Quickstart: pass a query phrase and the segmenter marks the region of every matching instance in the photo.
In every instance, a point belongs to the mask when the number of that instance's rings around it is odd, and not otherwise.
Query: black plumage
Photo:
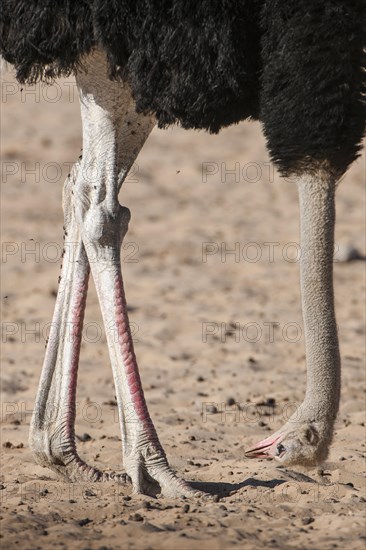
[[[129,79],[138,112],[154,113],[161,128],[178,122],[185,128],[202,128],[216,133],[223,127],[249,117],[262,120],[272,158],[283,173],[299,172],[327,165],[340,174],[357,156],[365,130],[366,108],[365,103],[366,73],[365,49],[366,43],[366,0],[216,0],[15,0],[3,0],[0,35],[2,56],[15,66],[19,82],[46,81],[78,70],[85,56],[96,46],[102,47],[107,53],[111,79]]]
[[[266,1],[262,15],[262,55],[264,60],[261,78],[260,111],[271,157],[284,173],[308,171],[313,165],[316,170],[323,162],[333,169],[336,174],[343,173],[350,163],[356,158],[365,129],[366,111],[365,97],[366,89],[366,0],[294,0],[286,2],[282,0]]]

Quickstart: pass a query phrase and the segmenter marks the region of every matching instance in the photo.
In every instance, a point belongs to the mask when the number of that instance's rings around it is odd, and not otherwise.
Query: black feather
[[[155,114],[160,127],[178,123],[185,128],[202,128],[216,133],[223,127],[246,118],[258,118],[263,122],[271,157],[284,174],[329,166],[340,174],[356,158],[365,129],[366,110],[365,101],[366,75],[365,49],[366,45],[366,0],[77,0],[3,0],[0,18],[0,50],[5,59],[15,65],[17,78],[21,82],[47,81],[79,70],[85,56],[96,46],[105,49],[111,79],[129,79],[138,112]]]
[[[262,42],[263,72],[261,77],[260,114],[272,159],[283,173],[307,171],[328,165],[341,174],[357,156],[365,130],[366,110],[365,96],[366,90],[366,2],[362,0],[272,0],[266,2],[262,15]]]

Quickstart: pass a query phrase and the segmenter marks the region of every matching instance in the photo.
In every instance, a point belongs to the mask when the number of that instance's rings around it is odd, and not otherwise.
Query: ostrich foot
[[[52,470],[61,476],[65,481],[72,482],[106,482],[111,481],[123,484],[130,482],[130,478],[125,473],[107,472],[102,471],[88,464],[76,454],[64,461],[59,460],[39,460],[37,456],[36,459],[37,463]]]
[[[69,482],[102,482],[113,481],[123,484],[132,481],[126,473],[105,472],[91,466],[81,459],[76,450],[76,446],[73,440],[69,441],[55,442],[52,436],[44,437],[44,432],[41,436],[33,432],[30,441],[30,445],[35,459],[38,464],[55,472]]]
[[[133,489],[133,494],[143,494],[149,496],[156,496],[160,493],[167,497],[176,498],[200,497],[206,494],[193,488],[186,481],[178,477],[170,467],[164,453],[159,444],[147,443],[132,452],[125,460],[125,468],[128,473],[104,472],[86,463],[78,454],[73,440],[57,438],[57,432],[52,431],[52,435],[32,433],[30,444],[37,463],[42,466],[50,469],[69,482],[116,482],[121,484],[132,483]]]
[[[153,444],[148,444],[141,449],[130,454],[125,460],[125,466],[133,485],[133,493],[151,496],[155,496],[160,493],[165,497],[174,498],[179,498],[200,497],[207,496],[204,492],[194,489],[183,479],[177,476],[170,467],[161,446],[157,447]]]

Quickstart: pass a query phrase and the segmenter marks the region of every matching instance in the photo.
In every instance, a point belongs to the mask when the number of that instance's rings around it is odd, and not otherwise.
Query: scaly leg
[[[72,481],[80,480],[91,481],[114,479],[125,481],[126,476],[112,473],[104,474],[95,468],[87,465],[78,455],[76,449],[74,428],[75,418],[75,404],[78,366],[84,313],[90,269],[89,264],[71,206],[72,189],[80,169],[79,161],[74,167],[64,186],[63,206],[64,210],[64,225],[65,237],[63,262],[55,309],[38,392],[31,424],[30,437],[30,444],[38,464],[48,467]]]
[[[89,260],[98,295],[105,327],[115,385],[121,429],[124,466],[133,483],[134,493],[155,494],[158,485],[166,496],[196,495],[201,493],[194,490],[184,481],[178,478],[169,466],[146,405],[131,337],[121,271],[120,247],[127,230],[130,217],[129,210],[118,203],[118,195],[121,185],[137,155],[154,126],[154,121],[149,117],[136,114],[133,100],[128,86],[108,80],[105,55],[95,51],[85,62],[85,71],[79,72],[76,78],[80,96],[83,130],[83,140],[84,154],[73,198],[74,208],[81,235]]]

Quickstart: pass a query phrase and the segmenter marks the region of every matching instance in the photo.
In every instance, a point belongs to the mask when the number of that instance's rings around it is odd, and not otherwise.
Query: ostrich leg
[[[44,362],[40,383],[30,430],[30,445],[38,463],[48,467],[70,480],[80,480],[125,479],[125,475],[105,474],[87,464],[77,455],[74,432],[76,385],[83,320],[90,268],[89,264],[71,206],[71,191],[80,169],[79,161],[74,167],[64,186],[63,201],[65,238],[63,263],[55,309]]]
[[[137,155],[154,126],[154,121],[149,117],[136,114],[134,103],[127,85],[110,81],[107,76],[107,69],[104,54],[95,51],[85,62],[85,70],[77,74],[77,84],[79,90],[83,125],[83,144],[84,154],[78,178],[74,187],[73,204],[81,235],[89,260],[101,308],[113,372],[121,429],[124,466],[133,483],[134,493],[155,493],[158,485],[165,496],[198,495],[185,481],[178,478],[170,468],[147,408],[140,379],[130,331],[121,271],[120,247],[127,230],[130,217],[129,210],[119,204],[118,195],[121,185]]]

